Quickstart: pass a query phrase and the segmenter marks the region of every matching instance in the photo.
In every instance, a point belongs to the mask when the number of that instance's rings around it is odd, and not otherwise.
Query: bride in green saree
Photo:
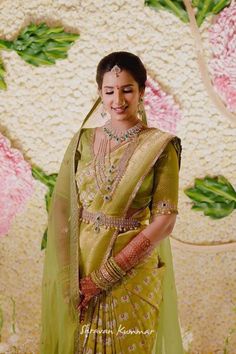
[[[138,57],[128,52],[114,52],[103,58],[97,68],[97,80],[100,96],[69,144],[60,167],[49,210],[47,247],[45,257],[42,287],[42,325],[40,343],[40,354],[116,354],[124,354],[132,352],[136,354],[184,354],[177,311],[177,300],[170,242],[168,237],[173,229],[177,214],[179,175],[182,148],[178,137],[155,128],[148,127],[142,100],[145,88],[146,70]]]

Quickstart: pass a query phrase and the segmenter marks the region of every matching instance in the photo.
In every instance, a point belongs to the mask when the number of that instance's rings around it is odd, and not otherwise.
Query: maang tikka
[[[116,63],[116,66],[115,64],[111,70],[111,72],[115,74],[117,78],[118,76],[119,78],[119,74],[120,74],[122,70]]]

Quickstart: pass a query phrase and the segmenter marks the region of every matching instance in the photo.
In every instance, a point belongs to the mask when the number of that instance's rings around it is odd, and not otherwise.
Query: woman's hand
[[[102,289],[98,287],[97,286],[93,281],[90,276],[86,276],[80,280],[80,289],[82,293],[82,299],[79,305],[78,304],[78,309],[82,309],[80,310],[82,311],[88,307],[88,304],[92,297],[93,297],[100,293]]]

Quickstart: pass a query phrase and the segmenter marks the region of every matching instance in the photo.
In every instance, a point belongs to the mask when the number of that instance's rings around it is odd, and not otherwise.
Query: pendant
[[[109,196],[108,194],[104,195],[104,199],[103,197],[104,201],[110,201],[112,199],[110,195]]]

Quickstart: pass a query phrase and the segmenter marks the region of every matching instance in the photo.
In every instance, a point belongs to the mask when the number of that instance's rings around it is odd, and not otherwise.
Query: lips
[[[124,106],[126,107],[114,108],[112,109],[117,113],[123,113],[126,109],[128,106]]]

